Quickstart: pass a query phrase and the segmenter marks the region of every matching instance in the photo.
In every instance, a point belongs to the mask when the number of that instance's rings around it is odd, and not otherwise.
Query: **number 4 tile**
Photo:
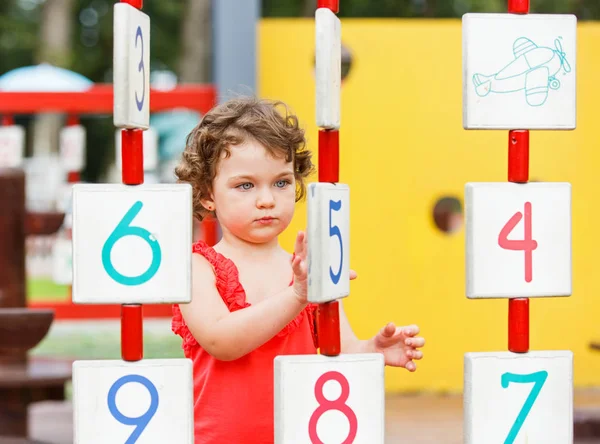
[[[571,185],[567,183],[532,183],[522,184],[500,182],[496,183],[467,183],[465,189],[466,233],[466,294],[468,298],[500,298],[570,296],[572,291],[571,222]]]
[[[319,355],[293,355],[276,357],[274,366],[275,384],[274,397],[275,419],[275,444],[334,443],[373,444],[384,444],[385,422],[384,362],[382,353],[353,354],[330,357]]]
[[[515,444],[552,443],[573,444],[573,355],[571,351],[537,351],[524,354],[517,354],[509,352],[467,353],[464,358],[464,428],[465,444],[494,444],[498,443]]]

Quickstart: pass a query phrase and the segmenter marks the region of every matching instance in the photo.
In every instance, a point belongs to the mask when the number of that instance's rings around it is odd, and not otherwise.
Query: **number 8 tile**
[[[276,357],[274,363],[274,376],[275,444],[334,443],[373,444],[383,444],[385,424],[384,359],[381,353],[369,353],[367,354],[351,354],[329,357],[322,355],[293,355]]]
[[[498,182],[494,183],[467,183],[465,189],[466,229],[466,294],[468,298],[503,298],[569,296],[572,291],[571,222],[571,185],[567,183],[532,183],[522,184]]]
[[[311,183],[308,187],[308,226],[307,230],[308,242],[308,273],[309,277],[308,300],[313,303],[322,303],[349,296],[349,230],[350,226],[349,197],[349,185],[334,183]]]

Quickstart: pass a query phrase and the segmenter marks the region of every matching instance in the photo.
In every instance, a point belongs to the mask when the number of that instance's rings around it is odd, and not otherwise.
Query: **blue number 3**
[[[138,26],[135,38],[135,45],[137,49],[138,37],[141,42],[141,56],[140,61],[138,65],[138,72],[141,71],[142,73],[142,96],[141,101],[138,97],[137,90],[135,93],[135,98],[137,107],[140,112],[144,104],[145,96],[145,91],[146,87],[145,82],[145,77],[144,54],[144,42],[143,37],[142,30],[140,26]]]
[[[517,374],[508,372],[503,374],[501,377],[501,384],[503,388],[507,388],[510,382],[519,383],[534,383],[533,387],[510,430],[503,444],[513,444],[524,422],[527,417],[545,382],[548,375],[548,371],[539,371],[539,372],[528,374]]]
[[[136,427],[124,444],[134,444],[138,439],[158,409],[159,403],[159,399],[158,392],[154,384],[144,376],[132,374],[121,377],[109,389],[107,400],[109,410],[112,416],[119,422],[125,425]],[[145,413],[138,417],[130,417],[123,415],[116,405],[116,396],[119,389],[124,385],[131,382],[136,382],[142,384],[148,391],[150,395],[150,405]]]
[[[334,284],[338,284],[341,274],[343,258],[343,244],[340,230],[337,225],[332,225],[332,211],[339,211],[341,208],[341,201],[335,201],[329,200],[329,236],[338,236],[340,247],[340,256],[339,267],[338,272],[334,274],[332,268],[329,269],[330,276]]]
[[[155,275],[159,268],[161,263],[161,251],[159,243],[154,238],[148,230],[140,227],[130,226],[130,224],[142,208],[142,202],[137,201],[131,207],[108,238],[105,243],[102,250],[102,262],[106,271],[112,279],[121,284],[131,286],[140,285],[148,281]],[[152,248],[152,262],[146,271],[138,276],[125,276],[117,271],[112,264],[111,255],[112,248],[119,239],[128,235],[140,237]]]

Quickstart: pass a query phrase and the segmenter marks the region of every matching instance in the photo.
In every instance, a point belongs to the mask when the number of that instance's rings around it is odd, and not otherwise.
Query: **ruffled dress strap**
[[[235,263],[219,253],[203,241],[199,240],[193,246],[192,251],[205,257],[213,267],[216,279],[216,287],[223,301],[231,312],[251,306],[246,300],[245,290],[239,280],[239,273]],[[199,346],[185,322],[178,304],[173,304],[172,309],[173,316],[171,328],[173,332],[183,338],[182,347],[187,356]],[[309,304],[300,314],[280,331],[276,336],[281,337],[289,334],[299,327],[305,316],[308,316],[314,343],[317,344],[317,338],[315,322],[317,305]]]

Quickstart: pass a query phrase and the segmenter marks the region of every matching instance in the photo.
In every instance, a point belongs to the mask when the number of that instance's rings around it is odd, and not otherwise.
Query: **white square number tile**
[[[500,182],[496,183],[467,183],[465,189],[466,235],[466,297],[471,298],[501,298],[570,296],[572,291],[571,212],[571,185],[567,183],[532,183],[522,184]]]
[[[349,205],[350,201],[348,185],[327,183],[310,183],[308,189],[308,224],[307,228],[308,244],[308,301],[314,303],[322,303],[349,296],[349,260],[350,218]]]
[[[194,444],[192,362],[188,359],[157,359],[132,362],[116,360],[104,360],[74,361],[73,366],[73,388],[74,440],[75,444],[134,443],[139,444],[162,444],[167,443]]]
[[[113,122],[116,127],[148,129],[149,125],[150,95],[150,20],[149,16],[136,8],[126,3],[116,3],[113,8],[114,12],[113,24],[114,30],[114,48],[113,59],[114,73],[113,77],[114,89],[114,111]]]
[[[185,303],[191,301],[191,272],[192,218],[191,187],[187,184],[172,184],[128,186],[120,184],[78,184],[73,187],[73,302],[82,304],[169,303]]]
[[[471,13],[463,15],[463,125],[465,129],[574,129],[576,125],[576,48],[577,20],[574,15],[546,14],[492,14]]]
[[[382,354],[375,354],[352,354],[329,357],[322,355],[296,355],[276,357],[274,362],[275,388],[274,392],[275,424],[275,444],[330,443],[383,444],[385,423],[384,362]]]
[[[573,444],[573,355],[571,351],[537,351],[523,354],[517,354],[509,352],[467,353],[464,358],[464,444],[515,444],[552,443]]]
[[[316,44],[315,75],[316,89],[316,122],[318,127],[329,129],[340,129],[340,123],[341,58],[341,21],[329,8],[316,8],[315,16]]]

